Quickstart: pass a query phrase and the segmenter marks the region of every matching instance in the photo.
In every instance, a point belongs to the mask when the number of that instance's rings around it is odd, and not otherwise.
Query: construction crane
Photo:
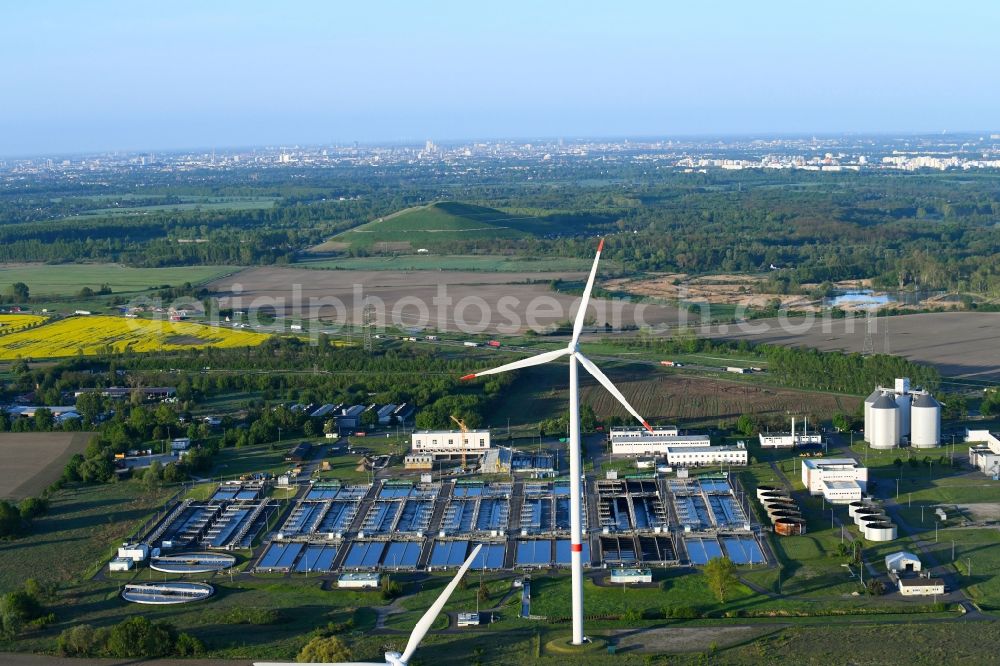
[[[468,429],[463,419],[460,419],[453,415],[450,415],[451,420],[455,422],[459,427],[462,433],[462,471],[464,472],[466,468],[466,453],[468,446]]]

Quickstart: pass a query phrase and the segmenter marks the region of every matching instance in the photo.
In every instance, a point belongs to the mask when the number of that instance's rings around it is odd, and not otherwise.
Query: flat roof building
[[[416,431],[411,436],[411,453],[428,453],[437,458],[452,458],[464,455],[482,456],[491,448],[490,430],[485,429],[477,429],[464,432],[448,430],[432,431]]]
[[[943,579],[929,578],[901,578],[898,582],[900,594],[904,596],[923,596],[945,594],[945,587]]]
[[[348,572],[340,574],[337,584],[339,588],[358,589],[374,589],[379,587],[381,579],[381,574],[372,572]]]
[[[744,444],[740,443],[734,446],[699,446],[695,447],[683,446],[667,446],[665,452],[667,464],[672,466],[685,467],[692,467],[709,466],[723,464],[744,466],[748,464],[748,453]]]
[[[711,447],[711,441],[708,435],[691,434],[681,435],[677,427],[673,426],[654,427],[652,433],[642,428],[612,428],[609,434],[612,455],[627,456],[641,456],[666,455],[668,447],[678,448],[685,447]]]
[[[762,448],[793,448],[797,446],[816,445],[821,445],[823,442],[821,434],[817,432],[813,433],[808,432],[808,422],[804,420],[802,432],[800,433],[796,431],[796,418],[791,418],[791,429],[789,432],[759,433],[759,441]]]
[[[812,495],[824,495],[828,501],[835,503],[844,503],[860,499],[867,489],[868,469],[860,466],[855,460],[848,458],[804,458],[802,462],[801,481]],[[853,483],[857,486],[857,490],[846,484]],[[852,499],[846,499],[849,495]]]
[[[652,577],[651,569],[645,568],[616,568],[611,570],[610,582],[614,584],[641,583],[652,583]]]
[[[409,453],[404,458],[404,469],[413,470],[433,470],[434,456],[428,453]]]
[[[457,614],[457,627],[477,626],[481,624],[479,612],[461,612]]]
[[[856,481],[834,480],[824,479],[820,481],[821,489],[821,493],[828,502],[839,504],[848,503],[861,500],[863,494],[861,488]]]

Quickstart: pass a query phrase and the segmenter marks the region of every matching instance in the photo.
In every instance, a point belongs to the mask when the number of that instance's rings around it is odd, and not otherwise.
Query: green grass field
[[[436,241],[514,238],[546,231],[546,225],[536,218],[528,216],[514,216],[492,208],[455,202],[439,202],[422,207],[409,209],[365,224],[334,237],[333,241],[347,243],[353,247],[362,247],[385,251],[398,250],[408,246],[415,249]]]
[[[149,491],[130,481],[60,491],[52,496],[49,513],[35,520],[27,535],[12,541],[0,542],[0,591],[4,592],[16,587],[29,577],[62,584],[77,581],[112,554],[113,547],[140,525],[142,521],[162,509],[164,501],[174,492],[168,489]]]
[[[27,265],[0,265],[0,286],[20,281],[27,284],[33,297],[66,296],[73,295],[85,286],[97,291],[102,284],[109,284],[114,293],[142,291],[163,285],[178,286],[186,282],[195,284],[212,280],[239,269],[228,266],[190,266],[170,268],[133,268],[115,264],[63,264],[57,265],[31,264]]]
[[[366,270],[444,270],[453,271],[514,272],[553,272],[589,270],[591,264],[589,260],[570,258],[543,258],[464,255],[427,255],[409,255],[362,257],[345,257],[341,259],[307,261],[297,263],[296,267],[323,269]]]

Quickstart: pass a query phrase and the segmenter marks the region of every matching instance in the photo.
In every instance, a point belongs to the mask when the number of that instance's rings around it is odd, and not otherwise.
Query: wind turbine
[[[569,355],[570,425],[569,447],[570,451],[571,556],[572,619],[573,630],[572,643],[578,646],[584,642],[583,625],[583,582],[581,526],[582,507],[581,496],[581,457],[578,364],[582,366],[618,400],[648,431],[652,432],[652,427],[638,413],[598,367],[579,352],[579,341],[604,242],[601,238],[574,324],[572,339],[566,348],[544,353],[487,370],[467,375],[461,378],[466,380],[547,363]]]
[[[443,591],[434,603],[415,625],[403,653],[391,652],[385,652],[385,662],[345,662],[318,664],[316,666],[406,666],[421,642],[429,630],[463,577],[482,548],[482,544],[477,544],[473,550],[459,569],[456,575]],[[299,666],[298,662],[255,662],[255,666]]]

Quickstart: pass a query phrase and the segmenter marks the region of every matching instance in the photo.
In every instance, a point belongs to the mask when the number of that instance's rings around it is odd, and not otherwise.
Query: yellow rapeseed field
[[[73,356],[78,354],[91,355],[113,351],[120,352],[130,349],[135,352],[169,351],[207,347],[242,347],[259,345],[269,337],[263,334],[185,322],[158,321],[107,316],[78,316],[63,319],[27,330],[0,336],[0,360],[12,360],[18,358],[51,358]]]
[[[45,317],[37,315],[27,314],[0,314],[0,335],[3,335],[32,326],[39,324],[45,321]]]

